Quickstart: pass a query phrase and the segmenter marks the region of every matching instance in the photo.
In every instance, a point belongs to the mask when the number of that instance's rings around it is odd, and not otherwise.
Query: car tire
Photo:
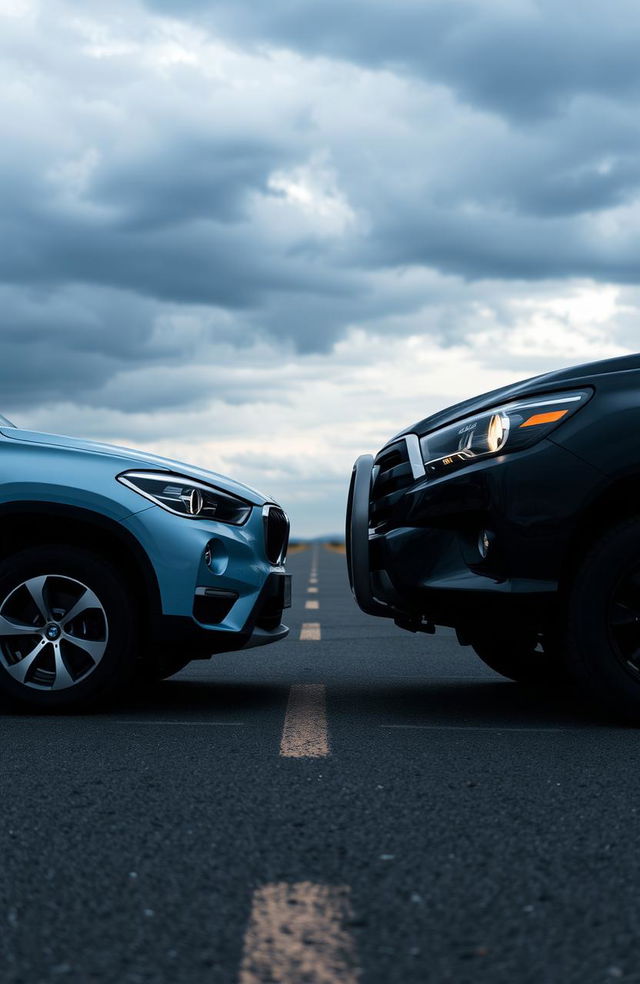
[[[25,549],[0,561],[0,692],[12,701],[35,710],[60,710],[88,705],[122,690],[130,677],[136,656],[136,612],[130,595],[117,569],[107,560],[88,550],[59,544]]]
[[[565,684],[568,678],[565,664],[556,642],[550,635],[544,636],[533,630],[523,633],[516,629],[508,631],[498,629],[476,634],[470,641],[472,647],[481,660],[494,671],[515,682],[548,686],[555,686]]]
[[[570,590],[567,617],[567,648],[570,670],[582,688],[593,701],[627,720],[640,721],[640,518],[634,518],[614,526],[593,545],[579,567]]]

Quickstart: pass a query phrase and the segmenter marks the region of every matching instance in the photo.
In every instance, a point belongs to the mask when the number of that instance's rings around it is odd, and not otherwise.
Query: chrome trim
[[[516,403],[512,404],[508,402],[499,406],[498,409],[524,409],[534,407],[555,405],[559,403],[568,403],[581,401],[583,398],[583,394],[575,396],[558,397],[558,399],[538,400],[531,398],[533,403]]]
[[[286,537],[277,559],[272,566],[281,566],[284,562],[289,544],[290,522],[290,518],[283,508],[276,503],[265,503],[262,508],[263,524],[263,528],[265,532],[265,538],[267,528],[269,513],[271,509],[276,508],[282,513],[285,518],[288,528]],[[266,547],[266,539],[265,541],[265,549]]]
[[[422,455],[420,444],[420,440],[416,434],[409,434],[404,437],[406,444],[407,452],[414,480],[420,479],[426,475],[426,470]]]
[[[195,590],[195,595],[199,597],[205,596],[206,597],[215,597],[232,599],[236,600],[238,596],[237,592],[226,589],[222,589],[205,586],[197,586]]]

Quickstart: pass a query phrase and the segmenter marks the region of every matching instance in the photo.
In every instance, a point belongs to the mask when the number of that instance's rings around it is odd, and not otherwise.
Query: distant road
[[[450,631],[414,636],[357,611],[347,587],[344,556],[316,546],[290,558],[295,580],[290,639],[280,645],[215,657],[111,711],[90,716],[2,717],[2,797],[0,803],[0,981],[4,984],[146,984],[192,982],[319,984],[363,982],[587,984],[640,980],[640,789],[637,732],[594,720],[562,694],[551,696],[501,680],[458,644]]]

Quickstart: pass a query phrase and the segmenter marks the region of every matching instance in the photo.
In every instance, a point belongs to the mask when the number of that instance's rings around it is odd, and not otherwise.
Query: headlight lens
[[[541,396],[503,405],[465,419],[436,431],[422,438],[420,443],[427,476],[435,477],[484,457],[520,450],[530,446],[547,436],[557,425],[566,420],[584,406],[592,394],[588,389]]]
[[[117,476],[118,481],[132,489],[167,511],[192,519],[213,519],[220,522],[239,525],[245,522],[252,510],[251,504],[237,497],[201,482],[171,473],[144,471],[129,471]]]

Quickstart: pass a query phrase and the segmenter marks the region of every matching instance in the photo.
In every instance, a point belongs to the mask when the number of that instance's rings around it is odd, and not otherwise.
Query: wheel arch
[[[611,528],[621,522],[634,516],[640,517],[640,471],[613,479],[606,487],[600,489],[580,514],[568,544],[560,578],[561,594],[567,590],[577,570],[594,543]]]
[[[144,625],[151,629],[157,624],[162,612],[160,590],[154,570],[148,555],[134,535],[115,520],[90,510],[63,504],[22,501],[18,503],[7,503],[0,505],[0,559],[26,547],[61,543],[94,549],[118,568],[137,601]]]

